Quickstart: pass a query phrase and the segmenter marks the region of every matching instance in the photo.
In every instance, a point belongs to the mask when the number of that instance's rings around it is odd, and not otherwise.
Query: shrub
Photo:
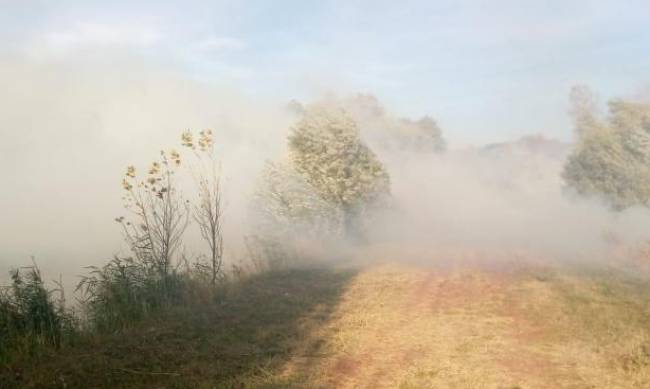
[[[173,150],[169,152],[161,151],[160,160],[152,163],[145,178],[137,175],[135,167],[129,166],[123,179],[122,184],[124,191],[125,208],[129,213],[128,217],[121,216],[115,219],[122,227],[125,240],[138,263],[148,270],[154,269],[158,274],[159,279],[164,280],[170,271],[176,254],[180,246],[189,221],[189,203],[183,199],[177,188],[175,177],[176,169],[181,163],[180,154]]]
[[[208,263],[202,269],[209,270],[211,283],[214,287],[221,274],[223,259],[223,245],[222,216],[223,212],[221,198],[221,189],[220,176],[218,172],[218,163],[214,155],[214,142],[211,130],[202,130],[196,140],[191,131],[184,132],[181,137],[183,146],[193,151],[198,163],[192,171],[198,194],[197,202],[192,208],[192,216],[198,227],[202,238],[209,248]]]
[[[135,258],[122,258],[116,257],[102,268],[92,267],[89,275],[83,277],[76,290],[82,292],[84,309],[87,315],[87,322],[96,329],[101,331],[119,329],[127,326],[131,323],[137,321],[170,305],[181,301],[186,284],[185,277],[174,269],[166,273],[161,273],[155,264]]]
[[[43,347],[59,347],[66,341],[71,339],[76,330],[76,321],[73,315],[66,310],[62,286],[59,282],[59,289],[49,290],[45,288],[39,268],[34,264],[33,266],[15,270],[11,272],[12,285],[1,290],[0,295],[0,360],[8,360],[12,355],[26,353],[32,354]],[[58,300],[53,300],[52,295],[58,292],[59,296]]]

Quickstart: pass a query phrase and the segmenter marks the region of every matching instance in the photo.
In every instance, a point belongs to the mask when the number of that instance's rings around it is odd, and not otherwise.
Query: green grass
[[[49,290],[45,288],[39,269],[35,266],[18,269],[11,272],[12,284],[8,287],[0,289],[0,364],[6,364],[19,357],[33,357],[43,350],[48,348],[57,349],[76,335],[76,323],[73,317],[64,308],[65,304],[61,290]],[[59,298],[55,299],[52,295],[58,292]]]

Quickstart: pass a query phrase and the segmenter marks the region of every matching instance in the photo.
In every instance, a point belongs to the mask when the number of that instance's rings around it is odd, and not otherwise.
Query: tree
[[[418,120],[404,119],[399,120],[400,145],[403,149],[421,152],[435,152],[439,153],[446,150],[446,142],[442,136],[442,131],[435,120],[427,115]]]
[[[602,196],[615,208],[620,210],[635,205],[650,206],[650,104],[617,100],[609,102],[609,116],[605,121],[581,108],[591,106],[587,104],[574,104],[574,114],[576,121],[578,139],[575,149],[568,159],[563,174],[565,181],[580,194]]]
[[[221,194],[220,177],[218,173],[218,164],[214,156],[214,142],[211,130],[204,130],[199,132],[198,139],[189,131],[183,133],[181,138],[183,146],[192,149],[200,164],[192,172],[197,188],[198,196],[198,202],[193,206],[192,215],[199,228],[201,236],[209,248],[209,268],[212,285],[215,285],[223,263],[223,250],[222,219],[223,210],[221,200]]]
[[[436,121],[428,115],[416,120],[408,118],[398,118],[393,116],[383,106],[375,96],[367,94],[356,94],[338,103],[339,106],[346,110],[366,134],[373,137],[384,148],[390,150],[396,149],[402,151],[427,153],[431,152],[440,153],[446,151],[446,143],[441,129]]]
[[[588,133],[597,128],[599,124],[597,120],[597,99],[593,91],[587,86],[582,84],[573,86],[569,94],[570,106],[570,113],[575,121],[575,130],[578,137],[580,137]]]
[[[259,268],[274,268],[283,267],[290,263],[302,260],[313,253],[317,245],[339,237],[341,228],[340,215],[336,207],[322,198],[319,194],[294,167],[289,161],[284,160],[277,162],[267,162],[256,185],[250,209],[251,227],[250,234],[245,237],[245,242],[251,261]]]
[[[267,162],[263,170],[254,194],[253,202],[258,232],[265,235],[292,234],[299,232],[313,237],[336,233],[340,225],[336,207],[332,203],[325,201],[313,187],[286,160],[281,162]]]
[[[183,235],[187,227],[189,220],[188,204],[177,190],[174,177],[176,167],[181,163],[180,155],[175,150],[169,152],[161,151],[160,160],[152,163],[145,178],[138,178],[135,167],[129,166],[122,182],[124,192],[125,207],[130,213],[129,217],[122,216],[115,219],[122,227],[125,239],[136,258],[140,263],[153,269],[162,280],[166,280],[175,254],[182,242]]]
[[[362,141],[356,123],[341,109],[321,107],[310,107],[299,122],[292,128],[289,138],[290,159],[295,169],[316,191],[321,198],[336,207],[342,215],[345,234],[350,238],[359,232],[355,225],[357,218],[369,204],[374,203],[390,193],[390,182],[388,173],[376,156]]]

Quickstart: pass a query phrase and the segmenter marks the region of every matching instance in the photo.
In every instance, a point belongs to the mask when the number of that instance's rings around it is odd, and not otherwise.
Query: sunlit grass
[[[460,388],[641,388],[650,386],[650,283],[642,277],[611,270],[578,269],[565,266],[532,267],[520,266],[512,270],[460,266],[452,269],[388,264],[354,270],[313,269],[273,271],[243,278],[240,282],[225,284],[216,294],[190,299],[201,303],[172,306],[161,314],[142,321],[119,333],[96,335],[83,340],[78,346],[38,359],[36,363],[10,365],[3,377],[21,370],[23,381],[12,381],[12,386],[39,387],[67,382],[68,387],[185,387]]]

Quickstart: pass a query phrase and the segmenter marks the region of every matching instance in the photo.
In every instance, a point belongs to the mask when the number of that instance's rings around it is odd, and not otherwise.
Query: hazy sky
[[[648,82],[650,66],[650,7],[647,1],[564,0],[384,1],[65,1],[0,0],[0,54],[38,63],[69,61],[111,64],[117,54],[187,77],[237,88],[252,97],[308,99],[323,92],[372,92],[402,115],[433,114],[441,123],[449,139],[458,143],[480,143],[540,131],[564,139],[570,138],[570,124],[567,115],[567,91],[576,82],[589,83],[604,98],[633,92]]]

